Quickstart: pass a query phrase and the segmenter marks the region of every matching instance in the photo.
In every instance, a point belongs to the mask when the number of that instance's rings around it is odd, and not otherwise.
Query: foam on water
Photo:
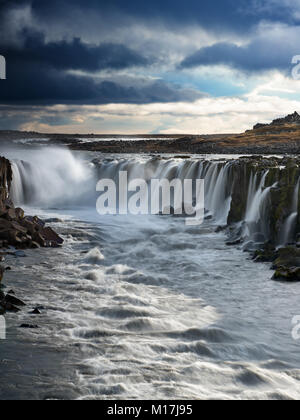
[[[297,311],[300,285],[296,284],[291,287],[270,281],[271,273],[268,265],[256,265],[239,249],[226,247],[224,234],[215,233],[215,220],[209,220],[201,227],[187,227],[181,218],[150,216],[99,216],[94,206],[79,208],[79,202],[66,210],[59,191],[56,199],[51,193],[51,204],[56,210],[37,211],[41,216],[50,217],[52,213],[64,221],[55,223],[55,227],[65,238],[65,246],[58,250],[27,251],[27,258],[16,265],[18,276],[14,276],[14,286],[30,305],[42,307],[43,316],[33,320],[31,315],[18,314],[9,321],[9,334],[14,349],[26,342],[20,365],[27,371],[28,383],[21,392],[24,397],[32,395],[33,384],[38,380],[39,388],[36,392],[39,398],[65,398],[69,396],[84,399],[130,399],[257,398],[280,399],[300,397],[300,368],[299,343],[291,338],[291,320]],[[113,175],[116,169],[130,168],[131,174],[148,177],[157,174],[169,176],[175,172],[183,177],[189,174],[206,174],[208,190],[208,203],[217,220],[226,218],[228,203],[224,203],[231,195],[223,182],[230,171],[230,165],[217,162],[206,166],[196,161],[185,164],[181,161],[156,162],[133,160],[103,162],[102,173]],[[46,373],[55,354],[62,354],[64,362],[52,368],[51,374],[34,377],[35,371],[30,369],[30,351],[42,347],[35,360],[42,361]],[[39,323],[40,330],[20,331],[16,327],[25,321]],[[3,378],[6,374],[18,381],[20,373],[8,366],[2,366]],[[249,196],[256,196],[259,181],[252,178]],[[1,358],[12,357],[13,352],[4,345]],[[69,153],[64,155],[65,167],[73,166]],[[86,184],[84,179],[77,184],[75,178],[74,189]],[[27,208],[27,213],[36,214],[36,208]],[[90,199],[94,196],[94,185],[89,189]],[[78,161],[81,168],[90,168],[84,162]],[[250,218],[257,220],[249,205]],[[211,186],[217,185],[217,193]],[[47,197],[44,207],[49,203]],[[265,191],[261,186],[259,192]]]

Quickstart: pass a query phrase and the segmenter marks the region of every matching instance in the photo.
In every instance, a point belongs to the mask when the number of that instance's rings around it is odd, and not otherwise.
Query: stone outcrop
[[[268,124],[263,124],[259,123],[254,126],[253,129],[255,130],[266,127],[279,126],[287,124],[293,124],[300,125],[300,116],[296,111],[292,114],[290,114],[283,118],[279,118],[272,121],[272,123]]]

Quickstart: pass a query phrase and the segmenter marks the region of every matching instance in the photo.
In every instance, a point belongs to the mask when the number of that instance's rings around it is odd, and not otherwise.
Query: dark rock
[[[24,219],[25,215],[24,210],[20,208],[16,208],[15,211],[17,220],[18,219]]]
[[[41,315],[41,313],[39,309],[37,308],[34,309],[34,310],[30,312],[30,314],[37,315]]]
[[[237,238],[239,239],[236,239],[232,241],[227,241],[226,244],[228,246],[233,246],[241,244],[243,241],[243,239],[241,238]]]
[[[5,267],[1,265],[0,266],[0,283],[1,285],[4,275],[5,271]]]
[[[300,280],[300,267],[293,267],[289,268],[285,267],[280,267],[282,268],[277,269],[275,273],[272,278],[273,280],[291,282],[299,282]]]
[[[278,252],[274,246],[270,243],[269,242],[265,243],[263,248],[256,251],[255,252],[253,256],[253,260],[258,263],[261,262],[274,262],[278,256]]]
[[[218,226],[215,230],[216,233],[218,233],[222,232],[227,229],[227,225],[223,225],[225,226]]]
[[[15,292],[13,290],[9,290],[7,294],[10,295],[15,295]]]
[[[273,266],[274,270],[284,267],[288,269],[294,267],[300,267],[300,249],[290,246],[288,247],[282,248],[278,250],[278,254]]]
[[[294,114],[289,114],[289,115],[283,118],[279,118],[272,121],[272,123],[268,124],[263,124],[259,123],[254,126],[253,129],[255,130],[267,127],[278,126],[288,124],[300,124],[300,115],[296,112],[292,113]]]
[[[5,311],[10,312],[16,313],[20,312],[20,309],[14,305],[8,302],[7,303],[4,299],[4,301],[1,301],[0,305]]]
[[[8,294],[7,296],[6,294],[5,301],[7,303],[9,303],[15,306],[19,307],[26,306],[26,304],[17,298],[13,296]]]
[[[18,328],[27,329],[39,329],[39,326],[37,325],[27,324],[23,324]]]
[[[29,246],[31,249],[36,249],[40,248],[40,247],[39,243],[32,241],[30,241]]]

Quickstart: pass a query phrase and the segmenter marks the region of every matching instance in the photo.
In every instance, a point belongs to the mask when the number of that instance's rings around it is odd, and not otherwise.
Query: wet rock
[[[265,243],[263,248],[261,249],[256,250],[253,256],[253,260],[258,263],[261,262],[274,262],[278,256],[278,252],[274,246],[270,243],[269,242]]]
[[[263,243],[258,243],[253,241],[249,241],[243,245],[243,251],[246,252],[255,252],[263,247]]]
[[[15,220],[17,217],[15,210],[12,206],[11,208],[8,209],[5,215],[5,217],[8,219],[6,220],[12,221],[10,220]]]
[[[22,301],[14,296],[7,294],[5,297],[5,302],[8,303],[9,303],[15,306],[20,307],[26,306],[26,304]]]
[[[29,246],[31,249],[36,249],[40,248],[40,247],[39,243],[38,243],[34,241],[30,241]]]
[[[227,225],[223,225],[225,226],[218,226],[215,230],[216,233],[218,233],[222,232],[227,229]]]
[[[16,208],[15,211],[17,220],[18,219],[24,219],[25,215],[24,210],[20,208]]]
[[[300,249],[290,246],[288,247],[282,248],[278,250],[278,254],[277,257],[274,262],[273,267],[275,270],[284,267],[288,269],[292,267],[300,267]]]
[[[27,324],[23,324],[18,328],[27,329],[39,329],[39,326],[37,325]]]
[[[37,308],[34,309],[34,310],[30,312],[30,314],[35,315],[41,315],[41,311]]]
[[[0,283],[1,285],[4,275],[5,271],[5,267],[1,265],[0,266]]]
[[[7,312],[17,313],[20,312],[20,309],[14,305],[8,302],[5,301],[5,300],[0,302],[0,306]]]
[[[278,281],[295,282],[299,282],[300,280],[300,267],[293,267],[289,268],[285,267],[280,267],[282,268],[277,269],[275,273],[272,278],[274,280]]]
[[[228,246],[233,246],[241,244],[243,242],[243,238],[238,238],[236,239],[231,241],[227,241],[226,244]]]

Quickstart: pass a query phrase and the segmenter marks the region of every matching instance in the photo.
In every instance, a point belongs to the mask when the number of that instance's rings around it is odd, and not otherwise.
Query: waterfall
[[[298,215],[298,206],[299,194],[300,178],[299,178],[296,185],[293,196],[292,204],[291,213],[287,218],[283,225],[281,239],[280,244],[285,245],[292,241],[293,239],[295,229]]]
[[[275,187],[276,183],[269,187],[265,187],[266,179],[269,172],[268,170],[263,173],[257,189],[256,190],[257,180],[257,174],[251,174],[248,191],[248,196],[245,219],[244,234],[249,240],[253,240],[255,242],[263,242],[267,240],[269,236],[269,226],[268,222],[269,218],[268,205],[268,199],[271,189]]]
[[[218,224],[227,224],[228,215],[230,210],[231,198],[231,190],[229,195],[227,192],[227,187],[229,183],[228,180],[228,176],[231,165],[231,163],[227,163],[226,165],[222,167],[220,171],[217,179],[216,184],[212,190],[212,195],[210,201],[210,210]]]
[[[95,198],[94,186],[96,181],[93,175],[93,169],[90,165],[78,159],[69,151],[65,149],[50,148],[46,150],[36,151],[29,154],[22,155],[21,159],[16,159],[12,160],[13,180],[10,193],[15,205],[30,205],[49,208],[50,207],[77,205],[92,203]]]
[[[257,190],[255,192],[255,188],[257,176],[256,174],[253,180],[251,177],[250,181],[248,199],[245,220],[248,223],[256,223],[259,221],[261,214],[261,206],[264,201],[265,197],[267,196],[268,190],[264,190],[265,182],[266,178],[268,174],[267,170],[262,177],[259,185]]]
[[[243,160],[222,160],[161,158],[149,158],[145,156],[138,156],[117,158],[95,158],[92,163],[84,160],[84,155],[80,154],[80,158],[65,149],[55,148],[47,148],[28,152],[17,157],[14,151],[15,159],[11,159],[13,171],[13,180],[11,188],[11,195],[16,205],[30,205],[45,208],[85,207],[96,208],[97,195],[95,186],[100,179],[111,179],[118,183],[120,172],[127,172],[128,184],[133,180],[140,179],[150,184],[152,180],[170,180],[178,179],[184,184],[185,179],[205,179],[205,206],[206,216],[212,218],[214,223],[220,225],[227,225],[228,216],[235,205],[237,210],[241,203],[242,211],[234,212],[232,223],[239,225],[239,236],[255,244],[264,242],[271,238],[277,243],[285,244],[294,239],[298,210],[298,200],[300,184],[300,177],[295,187],[290,213],[280,229],[280,218],[278,226],[270,225],[270,211],[275,211],[272,207],[271,192],[277,183],[270,185],[266,182],[268,178],[269,169],[259,169],[255,161],[250,173],[243,168]],[[174,204],[174,212],[180,209],[180,203],[184,206],[184,195],[178,188],[171,192],[171,200]],[[284,172],[284,166],[278,166],[278,172],[273,179],[286,179]],[[277,229],[280,230],[280,240],[274,238],[278,233]],[[245,184],[245,190],[240,189]],[[239,199],[244,201],[239,204]]]
[[[183,181],[187,179],[205,179],[205,209],[215,220],[219,224],[226,224],[230,209],[231,197],[231,189],[227,187],[229,184],[228,177],[231,166],[231,162],[220,162],[197,160],[180,160],[174,159],[166,160],[154,159],[149,160],[123,159],[120,161],[99,161],[97,164],[99,179],[108,178],[116,181],[120,170],[128,172],[128,182],[135,178],[139,178],[149,182],[153,179],[166,179],[170,181],[177,179]],[[173,201],[179,203],[179,197],[173,197]]]

